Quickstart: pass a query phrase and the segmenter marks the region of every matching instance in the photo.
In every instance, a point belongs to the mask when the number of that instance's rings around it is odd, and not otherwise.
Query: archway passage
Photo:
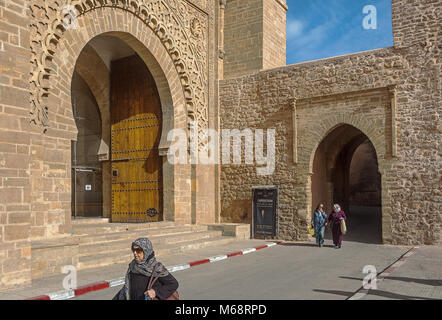
[[[331,211],[334,203],[338,203],[347,214],[347,226],[348,232],[344,239],[352,241],[370,243],[382,243],[382,219],[381,196],[381,177],[378,171],[378,165],[376,151],[373,145],[366,135],[356,128],[345,124],[335,128],[322,140],[316,151],[313,164],[312,189],[312,209],[316,208],[319,203],[324,203],[328,215]],[[327,238],[332,238],[328,231]]]
[[[162,126],[161,115],[161,103],[153,77],[139,56],[135,55],[121,59],[112,62],[111,71],[111,132],[112,154],[112,222],[140,222],[159,221],[163,220],[162,169],[162,159],[159,155],[158,147],[160,142]]]

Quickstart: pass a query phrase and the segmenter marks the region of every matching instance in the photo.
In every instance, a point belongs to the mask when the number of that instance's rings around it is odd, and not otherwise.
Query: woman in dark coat
[[[332,213],[328,217],[326,225],[331,224],[333,241],[335,248],[341,248],[342,240],[343,236],[341,230],[341,220],[346,220],[346,216],[338,204],[335,204],[333,208],[334,208]]]
[[[319,247],[323,247],[322,246],[324,242],[324,237],[325,225],[327,220],[327,216],[323,209],[324,205],[322,203],[317,206],[317,207],[313,215],[311,223],[312,227],[315,229],[316,241]]]
[[[134,258],[129,265],[125,278],[125,284],[121,290],[116,294],[113,300],[146,300],[146,295],[149,300],[156,298],[160,300],[166,300],[178,289],[178,282],[167,270],[164,266],[155,259],[155,257],[151,241],[146,238],[140,238],[132,243],[132,249],[134,256]],[[160,275],[157,281],[153,284],[152,289],[147,291],[149,281],[152,276],[156,277]]]

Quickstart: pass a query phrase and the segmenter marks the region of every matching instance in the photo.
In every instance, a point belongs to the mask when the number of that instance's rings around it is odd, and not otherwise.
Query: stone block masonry
[[[27,4],[21,1],[0,1],[0,8],[0,288],[6,286],[30,284],[31,278],[30,232],[31,220],[31,209],[30,168],[30,137],[28,116],[29,112],[29,89],[28,80],[30,55]]]
[[[225,7],[224,26],[224,47],[225,51],[224,66],[224,78],[231,78],[257,71],[286,65],[286,15],[287,7],[284,0],[228,0]]]

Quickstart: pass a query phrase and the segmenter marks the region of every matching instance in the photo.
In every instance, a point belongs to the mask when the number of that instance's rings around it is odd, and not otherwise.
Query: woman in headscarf
[[[338,204],[334,204],[333,208],[333,212],[329,215],[326,225],[331,224],[333,241],[335,248],[341,248],[343,235],[342,236],[341,227],[341,220],[346,220],[346,216],[344,212]]]
[[[324,235],[325,225],[327,218],[327,216],[323,209],[323,204],[319,204],[316,209],[313,215],[312,219],[311,224],[315,231],[316,238],[316,242],[320,248],[322,245],[324,241]]]
[[[156,260],[151,241],[146,238],[140,238],[133,242],[131,248],[134,254],[134,258],[129,265],[125,278],[125,283],[123,287],[115,296],[112,300],[145,300],[146,296],[147,296],[149,300],[156,298],[160,300],[165,300],[171,296],[178,288],[178,282],[167,270],[163,265]],[[155,279],[159,274],[160,276],[157,281],[153,284],[152,289],[148,290],[148,285],[152,275]]]

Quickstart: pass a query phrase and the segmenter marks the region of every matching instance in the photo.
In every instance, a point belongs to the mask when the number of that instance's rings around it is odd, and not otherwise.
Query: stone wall
[[[274,175],[257,177],[254,166],[239,165],[223,165],[221,187],[222,219],[228,222],[233,221],[231,211],[242,213],[251,211],[251,186],[256,185],[280,185],[279,222],[280,238],[292,240],[305,239],[311,211],[311,180],[313,159],[317,146],[331,130],[342,124],[348,124],[357,128],[369,138],[376,150],[382,182],[382,218],[383,242],[395,244],[424,244],[437,243],[439,238],[440,220],[438,209],[441,203],[440,184],[440,114],[441,92],[440,74],[441,22],[436,17],[440,12],[442,4],[436,1],[425,1],[421,3],[409,1],[393,1],[393,20],[395,47],[387,48],[288,66],[220,82],[220,103],[222,128],[276,128],[276,167]],[[416,37],[411,31],[416,31]]]
[[[226,4],[224,18],[224,77],[229,78],[236,77],[256,71],[282,66],[286,65],[286,13],[287,7],[284,0],[228,0]]]
[[[286,0],[263,0],[263,70],[285,66],[286,64],[286,15],[288,8],[286,4]]]
[[[29,44],[30,37],[28,27],[29,21],[26,1],[8,1],[0,0],[0,7],[0,287],[28,284],[31,279],[31,270],[30,263],[31,259],[30,234],[30,227],[32,222],[31,209],[30,164],[31,160],[29,122],[29,85],[28,78],[30,69],[29,62],[31,55]]]
[[[226,5],[224,17],[224,77],[227,78],[238,76],[262,69],[262,46],[263,26],[262,22],[263,4],[262,0],[229,0]]]
[[[60,274],[64,271],[63,268],[67,266],[72,266],[77,267],[79,259],[79,250],[78,239],[74,238],[69,238],[56,243],[32,242],[32,258],[31,262],[32,270],[32,280]]]

